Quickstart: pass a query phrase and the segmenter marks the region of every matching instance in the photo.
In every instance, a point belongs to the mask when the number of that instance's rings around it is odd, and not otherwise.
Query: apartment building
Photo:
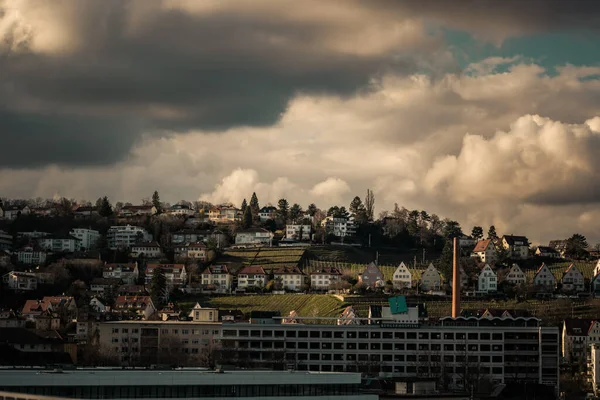
[[[25,264],[32,265],[45,263],[48,252],[36,245],[31,244],[19,249],[16,253],[18,262]]]
[[[249,359],[255,365],[271,366],[283,363],[289,367],[300,371],[341,372],[379,372],[380,376],[412,378],[437,375],[445,373],[457,389],[465,386],[465,371],[476,369],[477,373],[497,383],[506,383],[512,381],[526,381],[549,385],[558,392],[559,378],[559,332],[557,327],[542,327],[538,318],[510,318],[444,317],[438,323],[422,324],[415,321],[398,323],[391,320],[374,321],[370,324],[344,324],[340,325],[308,324],[282,324],[274,320],[270,323],[264,321],[260,324],[242,323],[223,324],[221,342],[223,351],[230,352],[229,359]]]
[[[107,233],[107,239],[108,247],[113,250],[120,248],[129,248],[133,245],[139,242],[149,242],[153,240],[152,235],[142,228],[137,226],[126,225],[124,226],[111,226]]]
[[[138,243],[131,246],[130,256],[136,258],[142,256],[146,258],[154,259],[163,257],[162,250],[160,245],[155,241],[144,243]]]
[[[113,278],[121,280],[127,284],[135,284],[139,277],[139,271],[137,262],[133,263],[122,264],[112,263],[106,263],[103,267],[103,278]]]
[[[145,271],[145,282],[147,286],[150,285],[152,280],[154,271],[157,269],[162,269],[166,279],[167,285],[170,289],[179,287],[187,283],[187,279],[188,275],[184,264],[147,264]]]
[[[96,230],[81,228],[75,228],[69,232],[70,235],[78,239],[80,248],[78,249],[92,249],[96,248],[98,241],[100,237],[100,233]]]
[[[42,248],[49,251],[54,252],[67,252],[72,253],[79,250],[81,247],[80,241],[78,238],[68,235],[49,235],[51,236],[46,236],[37,240],[38,245]]]
[[[307,225],[303,224],[286,224],[285,236],[286,238],[296,240],[303,241],[307,241],[311,239],[311,232],[312,228],[310,224]]]
[[[333,267],[325,267],[311,272],[310,277],[311,288],[314,290],[329,290],[331,284],[335,283],[341,280],[342,274],[337,268]]]

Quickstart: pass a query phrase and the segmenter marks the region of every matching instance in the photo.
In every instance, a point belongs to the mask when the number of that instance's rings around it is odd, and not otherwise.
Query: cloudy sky
[[[347,205],[353,197],[374,189],[377,213],[397,204],[457,219],[467,231],[474,225],[495,225],[500,233],[527,234],[534,243],[582,232],[593,244],[600,241],[600,3],[596,1],[520,0],[405,1],[357,0],[0,0],[0,197],[20,198],[61,196],[92,200],[106,193],[113,201],[138,202],[157,188],[164,200],[175,202],[181,199],[239,203],[255,190],[262,204],[284,197],[305,207],[312,201],[322,208],[335,204]]]

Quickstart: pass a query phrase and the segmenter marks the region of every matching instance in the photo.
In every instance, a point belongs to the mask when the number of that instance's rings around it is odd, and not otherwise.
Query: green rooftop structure
[[[408,312],[408,307],[407,305],[405,296],[395,296],[397,297],[392,297],[388,299],[391,314],[395,314],[406,313]]]

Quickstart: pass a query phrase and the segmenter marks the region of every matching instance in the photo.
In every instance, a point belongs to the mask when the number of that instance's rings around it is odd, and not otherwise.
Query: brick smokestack
[[[461,297],[461,282],[460,278],[459,257],[460,251],[458,242],[458,238],[455,237],[453,240],[453,268],[452,291],[452,317],[456,318],[460,315],[461,307]]]

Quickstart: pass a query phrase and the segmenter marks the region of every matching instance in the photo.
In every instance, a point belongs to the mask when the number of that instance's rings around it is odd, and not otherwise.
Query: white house
[[[149,242],[153,240],[152,235],[142,228],[137,226],[126,225],[124,226],[111,226],[106,235],[108,246],[112,251],[118,248],[129,248],[133,245],[139,242]]]
[[[439,290],[441,289],[442,281],[441,275],[437,269],[432,265],[434,264],[429,264],[426,270],[422,273],[420,281],[420,288],[422,291]]]
[[[150,296],[118,296],[115,302],[114,307],[115,311],[123,312],[127,312],[131,311],[145,319],[147,319],[157,311],[152,301]]]
[[[299,268],[294,266],[295,267],[283,267],[278,269],[273,272],[273,274],[276,280],[280,280],[283,287],[287,291],[291,291],[296,292],[301,290],[304,283],[304,275]]]
[[[162,269],[166,279],[167,285],[170,289],[179,287],[187,283],[187,279],[188,275],[184,264],[147,264],[145,271],[145,281],[146,285],[150,285],[152,280],[154,271],[159,268]]]
[[[558,251],[551,247],[547,246],[538,246],[535,252],[535,256],[545,258],[561,258],[561,255]]]
[[[286,230],[285,237],[289,239],[302,240],[311,240],[311,225],[293,224],[286,225]]]
[[[584,291],[584,277],[582,273],[572,264],[571,264],[563,274],[561,281],[562,286],[562,290],[566,292],[573,292],[578,293]]]
[[[273,233],[263,228],[248,228],[250,229],[241,230],[236,233],[235,240],[235,245],[271,245]]]
[[[330,216],[321,221],[321,226],[325,227],[326,232],[335,236],[341,237],[354,235],[356,232],[356,226],[351,218],[341,218]]]
[[[156,214],[156,208],[152,205],[130,205],[126,206],[123,206],[119,212],[119,217],[124,217],[145,216],[150,216]]]
[[[263,267],[259,266],[246,266],[238,272],[237,279],[238,277],[238,288],[243,289],[254,287],[265,287],[267,282],[267,275]]]
[[[483,292],[488,293],[497,291],[497,276],[492,269],[487,263],[481,270],[478,276],[478,292]]]
[[[472,256],[478,258],[480,262],[487,263],[494,263],[497,259],[497,252],[493,241],[489,239],[484,239],[486,240],[481,240],[476,244],[474,250],[473,248]]]
[[[514,259],[527,259],[529,256],[529,241],[527,237],[523,236],[508,235],[504,235],[501,242],[502,246],[508,251],[509,258]]]
[[[202,242],[193,242],[191,243],[187,243],[184,245],[179,245],[174,248],[175,252],[175,256],[180,260],[188,259],[202,261],[200,262],[205,262],[207,259],[208,247]]]
[[[79,250],[81,248],[79,239],[69,235],[64,236],[60,235],[52,235],[50,236],[46,236],[38,239],[37,242],[40,247],[46,250],[53,252],[68,252],[72,253]]]
[[[517,264],[513,264],[512,266],[506,275],[505,274],[504,280],[514,285],[522,285],[526,283],[526,276],[519,266]]]
[[[412,275],[410,271],[406,265],[402,261],[394,272],[392,281],[395,289],[412,288]]]
[[[556,286],[556,279],[553,274],[548,267],[544,264],[542,264],[534,276],[534,281],[533,279],[534,286],[540,289],[553,291]]]
[[[240,220],[241,216],[241,211],[232,205],[230,204],[224,204],[219,206],[214,207],[209,210],[209,220],[216,223],[231,223]]]
[[[112,264],[105,263],[103,267],[103,278],[114,278],[122,280],[126,284],[135,284],[139,276],[139,271],[137,262],[133,263],[125,264],[110,263]]]
[[[29,265],[42,264],[45,262],[47,256],[47,252],[43,249],[36,245],[28,245],[16,251],[18,262]]]
[[[167,214],[171,215],[180,216],[190,216],[194,215],[195,212],[193,208],[186,204],[177,204],[172,206],[168,211],[167,209]]]
[[[231,287],[233,280],[233,276],[229,271],[226,265],[210,265],[202,272],[201,277],[201,281],[203,288],[207,289],[213,285],[215,292],[220,293],[228,293],[231,291]]]
[[[333,267],[326,267],[314,271],[310,273],[311,288],[315,290],[329,290],[331,284],[340,281],[342,274],[337,268]]]
[[[79,240],[80,249],[92,249],[96,248],[98,241],[100,237],[100,233],[96,230],[81,228],[75,228],[68,233]]]
[[[33,273],[22,272],[16,271],[11,271],[2,276],[2,280],[3,286],[10,290],[19,291],[29,291],[36,290],[38,285],[38,281],[36,275]]]
[[[4,212],[4,218],[9,220],[13,220],[17,218],[18,216],[22,215],[26,215],[30,213],[31,209],[27,206],[22,207],[18,206],[6,206],[3,208]]]
[[[277,214],[277,208],[273,206],[263,206],[259,211],[259,218],[261,222],[264,222],[270,219],[272,220],[276,218]]]
[[[107,307],[97,298],[95,297],[91,299],[89,304],[90,308],[96,312],[99,312],[103,313],[107,311]]]
[[[158,258],[162,257],[162,251],[160,245],[155,241],[151,241],[153,242],[139,243],[135,244],[131,246],[130,256],[135,258],[139,257],[143,255],[146,258]]]

